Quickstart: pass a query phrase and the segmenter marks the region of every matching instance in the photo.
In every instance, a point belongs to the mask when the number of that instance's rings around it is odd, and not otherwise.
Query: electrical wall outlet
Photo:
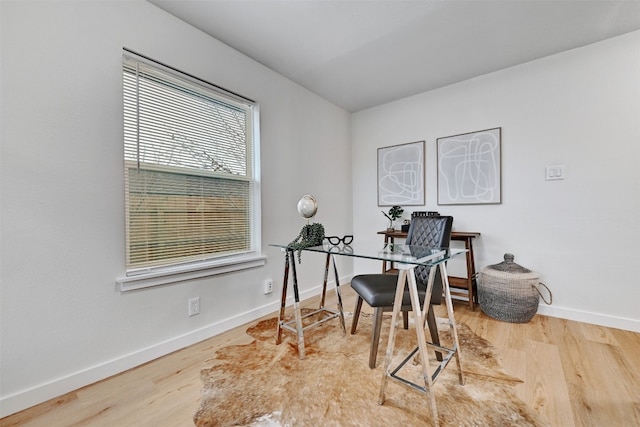
[[[189,299],[188,304],[188,313],[189,317],[196,315],[200,313],[200,301],[199,297],[197,297]]]
[[[264,293],[265,295],[270,294],[273,292],[273,282],[271,279],[267,279],[264,283]]]

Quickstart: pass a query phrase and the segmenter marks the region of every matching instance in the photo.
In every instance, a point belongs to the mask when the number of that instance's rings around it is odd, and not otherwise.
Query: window
[[[259,252],[259,225],[258,128],[258,109],[255,103],[171,68],[125,51],[123,61],[125,193],[126,219],[126,262],[127,276],[192,267],[223,260],[237,260]]]

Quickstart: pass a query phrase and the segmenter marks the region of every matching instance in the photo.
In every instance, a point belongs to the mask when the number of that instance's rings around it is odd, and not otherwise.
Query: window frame
[[[121,291],[127,291],[190,280],[261,266],[266,263],[266,258],[261,252],[261,211],[260,158],[260,108],[258,103],[254,101],[177,69],[144,56],[123,47],[122,67],[127,60],[139,61],[147,66],[153,67],[189,83],[204,87],[222,98],[230,98],[236,102],[251,103],[253,112],[252,117],[253,134],[252,147],[252,155],[247,161],[248,174],[251,187],[250,196],[250,248],[245,252],[227,255],[216,256],[206,259],[168,265],[125,269],[125,274],[115,279]],[[125,222],[124,233],[128,226]],[[127,167],[125,159],[123,167]],[[125,240],[128,245],[128,240],[125,235]],[[122,107],[124,112],[124,99]]]

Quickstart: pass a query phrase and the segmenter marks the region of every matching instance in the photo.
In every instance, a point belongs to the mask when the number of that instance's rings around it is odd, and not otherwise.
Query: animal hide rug
[[[376,369],[368,368],[372,317],[362,314],[356,335],[344,334],[337,318],[305,331],[306,358],[299,360],[295,335],[283,330],[283,343],[275,345],[276,318],[261,321],[246,331],[255,341],[245,345],[230,345],[219,350],[200,374],[204,384],[200,406],[193,418],[197,426],[423,426],[433,425],[428,396],[388,381],[384,405],[378,404],[390,319],[385,319]],[[497,353],[490,343],[474,334],[466,325],[460,324],[458,330],[465,386],[459,384],[457,367],[454,357],[434,385],[439,422],[441,426],[542,426],[547,424],[513,393],[512,387],[521,381],[506,374],[499,365]],[[398,328],[394,364],[403,359],[417,345],[414,327],[407,329]],[[441,342],[446,346],[451,346],[448,324],[439,324]],[[406,375],[418,382],[420,365],[409,362]],[[435,355],[430,350],[430,369],[436,366]]]

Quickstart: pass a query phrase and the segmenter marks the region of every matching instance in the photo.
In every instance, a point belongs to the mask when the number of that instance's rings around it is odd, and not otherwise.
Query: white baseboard
[[[255,320],[271,313],[276,313],[280,307],[280,298],[273,302],[233,317],[222,320],[199,329],[157,344],[79,371],[74,373],[7,396],[1,396],[0,401],[0,418],[10,415],[86,386],[136,367],[219,334]],[[319,295],[321,291],[321,285],[304,291],[300,293],[301,301]],[[350,277],[340,279],[341,283],[349,283]],[[287,302],[287,306],[294,304],[292,295]],[[328,289],[334,289],[334,282],[328,282]]]
[[[570,320],[613,328],[626,330],[636,332],[640,332],[640,320],[620,317],[571,309],[565,307],[549,306],[541,304],[538,309],[538,314]]]

